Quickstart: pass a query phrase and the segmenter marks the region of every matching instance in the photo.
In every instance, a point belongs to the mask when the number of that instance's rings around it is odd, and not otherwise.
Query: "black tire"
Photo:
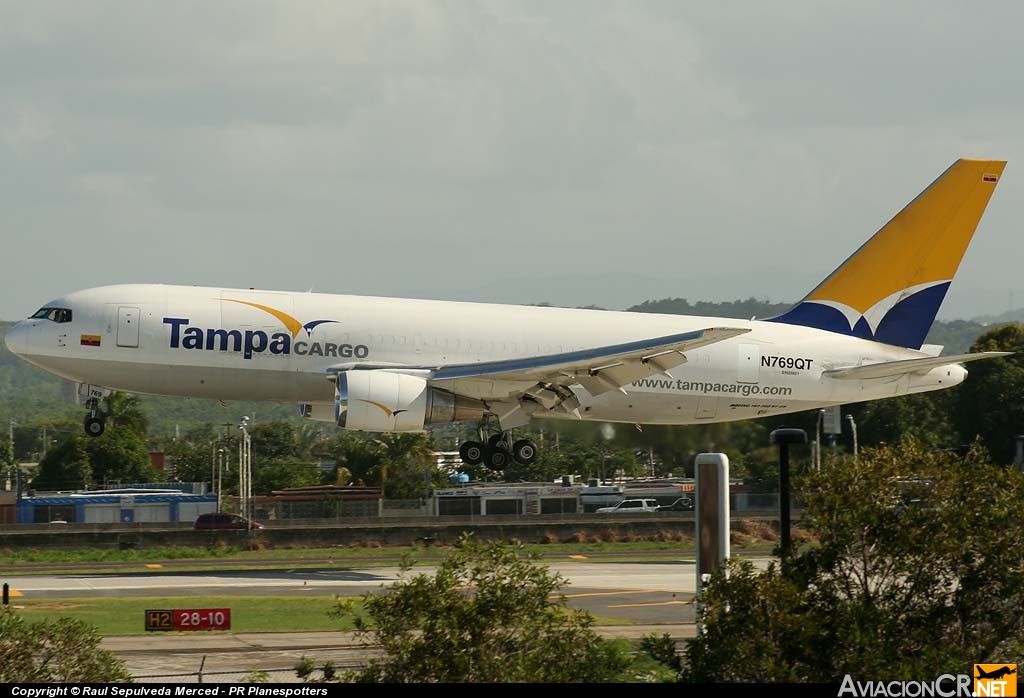
[[[524,439],[515,442],[512,448],[512,456],[517,463],[528,465],[536,462],[539,454],[536,444],[529,440]]]
[[[509,463],[510,459],[510,455],[507,451],[500,449],[492,449],[487,453],[486,464],[489,469],[496,471],[501,471],[505,469]]]
[[[479,465],[484,459],[484,447],[480,442],[472,441],[466,441],[461,444],[459,450],[460,458],[465,464],[472,465]]]
[[[508,443],[504,438],[503,434],[499,433],[491,436],[488,440],[488,446],[493,450],[501,450],[507,453],[510,451],[510,447]]]
[[[99,437],[105,432],[105,420],[99,417],[89,417],[86,417],[83,424],[85,433],[92,437]]]

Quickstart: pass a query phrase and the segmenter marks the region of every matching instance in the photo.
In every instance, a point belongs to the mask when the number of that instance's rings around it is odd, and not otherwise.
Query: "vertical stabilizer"
[[[770,321],[811,327],[915,349],[921,347],[1005,166],[1005,161],[960,159],[951,166],[798,304]]]

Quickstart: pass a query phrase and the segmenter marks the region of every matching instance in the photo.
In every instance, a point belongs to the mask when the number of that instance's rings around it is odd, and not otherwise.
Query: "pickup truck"
[[[649,512],[656,512],[658,509],[657,500],[653,499],[626,499],[614,506],[596,509],[596,513],[600,514],[611,513],[626,513]]]

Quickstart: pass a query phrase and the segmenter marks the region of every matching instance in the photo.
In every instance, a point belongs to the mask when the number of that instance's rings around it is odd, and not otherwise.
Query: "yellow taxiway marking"
[[[145,567],[148,568],[153,569],[157,569],[162,568],[162,564],[145,564]]]
[[[9,589],[8,594],[11,597],[20,597],[24,595],[21,591],[13,589]]]
[[[579,560],[583,560],[588,559],[587,556],[583,555],[569,555],[568,558],[570,559]]]
[[[635,607],[654,606],[677,605],[692,605],[694,601],[683,601],[673,600],[672,601],[645,603],[627,604],[609,605],[608,608],[620,608]]]
[[[628,594],[659,593],[648,590],[623,590],[619,591],[596,592],[573,594],[553,594],[548,598],[559,598],[563,597],[568,598],[578,598],[602,596],[610,596]]]

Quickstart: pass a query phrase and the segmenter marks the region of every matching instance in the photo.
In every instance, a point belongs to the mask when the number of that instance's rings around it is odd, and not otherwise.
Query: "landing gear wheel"
[[[460,458],[465,464],[472,465],[479,465],[484,459],[484,446],[480,442],[472,441],[466,441],[461,444],[459,450]]]
[[[515,442],[512,448],[512,456],[517,463],[527,465],[535,463],[538,457],[538,450],[536,444],[529,440],[524,439]]]
[[[488,446],[493,450],[500,450],[508,453],[510,450],[510,446],[508,441],[503,433],[499,433],[491,436],[488,440]]]
[[[92,437],[99,437],[105,432],[105,421],[102,417],[92,416],[87,416],[85,419],[83,424],[85,433]]]
[[[500,449],[491,449],[488,453],[486,459],[486,464],[489,469],[497,471],[504,470],[510,461],[510,456],[507,451]]]

